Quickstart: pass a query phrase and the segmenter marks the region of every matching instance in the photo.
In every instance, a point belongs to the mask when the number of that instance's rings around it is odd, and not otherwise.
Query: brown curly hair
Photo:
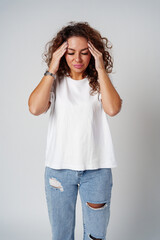
[[[73,36],[78,36],[83,37],[90,41],[102,54],[104,62],[104,65],[107,73],[111,73],[112,72],[113,64],[113,58],[111,57],[110,50],[112,47],[111,43],[110,43],[106,37],[102,37],[100,33],[89,25],[88,22],[77,22],[71,21],[68,25],[63,27],[52,40],[48,42],[45,46],[45,50],[42,56],[49,68],[53,53],[57,50],[58,46],[59,47],[69,38]],[[94,58],[91,53],[91,58],[88,66],[83,74],[83,77],[87,76],[89,81],[89,84],[91,88],[90,93],[92,95],[98,93],[96,92],[100,93],[100,86],[98,80],[97,82],[98,76],[98,74],[95,67],[95,62]],[[56,74],[60,80],[61,79],[65,76],[68,76],[70,71],[64,55],[63,55],[60,61],[59,68]]]

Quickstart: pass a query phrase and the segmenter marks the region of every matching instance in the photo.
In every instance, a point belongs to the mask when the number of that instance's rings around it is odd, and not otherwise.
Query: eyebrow
[[[81,49],[81,51],[87,50],[89,48],[83,48],[85,49]],[[74,49],[70,48],[67,49],[75,51]]]

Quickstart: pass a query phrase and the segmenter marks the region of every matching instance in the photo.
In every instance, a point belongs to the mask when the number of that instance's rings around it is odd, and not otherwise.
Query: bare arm
[[[38,85],[31,94],[28,101],[29,111],[34,115],[39,115],[47,111],[50,106],[50,93],[52,85],[54,81],[54,79],[52,76],[48,75],[46,76],[44,76]],[[53,53],[52,58],[48,71],[54,74],[58,71],[60,60],[66,51],[68,43],[66,42],[65,42]]]
[[[93,44],[89,41],[88,43],[89,49],[92,55],[94,56],[95,60],[95,66],[98,73],[98,76],[100,85],[100,89],[102,100],[102,105],[104,110],[107,114],[111,116],[116,116],[114,115],[118,114],[121,109],[122,104],[122,100],[111,82],[109,77],[104,66],[104,63],[102,53],[95,48]]]
[[[118,93],[112,84],[108,75],[105,70],[99,70],[98,73],[100,84],[101,93],[102,101],[102,105],[104,110],[108,115],[113,116],[114,116],[120,112],[122,104],[122,100],[119,95]]]
[[[48,75],[46,76],[44,76],[38,85],[33,91],[29,97],[28,103],[29,109],[30,112],[34,115],[39,115],[47,111],[50,106],[50,102],[49,101],[50,97],[50,93],[51,89],[54,79],[52,76]]]

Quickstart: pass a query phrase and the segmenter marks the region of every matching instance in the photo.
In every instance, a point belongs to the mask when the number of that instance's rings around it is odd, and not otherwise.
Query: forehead
[[[87,39],[83,37],[73,36],[74,37],[70,37],[67,41],[68,43],[68,47],[79,49],[83,48],[88,47],[87,40]]]

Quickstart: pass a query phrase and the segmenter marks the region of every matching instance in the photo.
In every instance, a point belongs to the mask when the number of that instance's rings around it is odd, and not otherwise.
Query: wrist
[[[56,76],[54,73],[53,73],[47,70],[46,71],[44,74],[44,76],[51,76],[54,80]]]
[[[46,70],[53,74],[56,74],[56,71],[50,68],[47,69],[49,70]]]
[[[98,68],[97,71],[99,73],[106,73],[106,69],[104,68]]]

